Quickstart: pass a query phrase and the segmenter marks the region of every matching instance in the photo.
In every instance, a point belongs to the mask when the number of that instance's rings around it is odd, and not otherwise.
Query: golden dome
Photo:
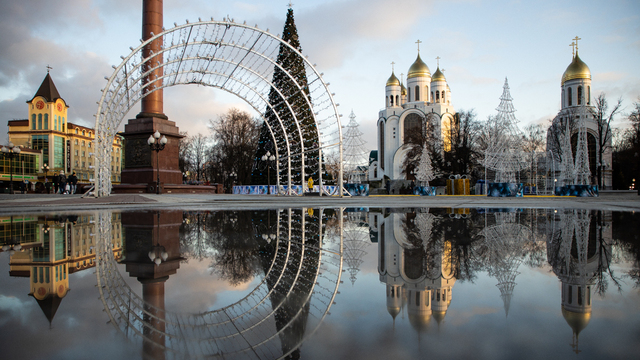
[[[402,84],[401,85],[401,95],[407,95],[407,91],[406,87]]]
[[[400,85],[400,81],[399,80],[392,71],[392,74],[388,80],[387,81],[386,86],[398,86]]]
[[[400,307],[396,306],[387,306],[388,313],[395,319],[398,314],[400,313],[401,309]]]
[[[446,79],[444,75],[438,67],[435,73],[433,74],[431,82],[432,81],[445,81],[446,83]]]
[[[591,75],[589,67],[580,59],[577,53],[573,59],[572,63],[568,66],[563,75],[561,83],[563,86],[566,81],[576,79],[587,79],[591,80]]]
[[[424,332],[428,330],[430,324],[431,314],[430,312],[420,312],[416,313],[409,313],[408,315],[409,321],[412,326],[416,331],[420,332]]]
[[[588,324],[590,320],[591,313],[580,313],[566,310],[563,305],[562,310],[562,314],[565,319],[567,323],[573,330],[577,336]]]
[[[446,311],[433,311],[433,316],[437,323],[440,324],[444,319],[446,315]]]
[[[407,78],[408,76],[409,80],[410,78],[426,76],[430,76],[431,75],[430,71],[428,67],[421,59],[419,53],[416,60],[413,64],[412,64],[409,70]]]

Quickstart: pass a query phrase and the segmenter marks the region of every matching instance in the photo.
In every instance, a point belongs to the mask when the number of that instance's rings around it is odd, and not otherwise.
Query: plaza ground
[[[140,210],[151,209],[212,210],[294,208],[334,208],[338,207],[351,208],[412,208],[416,207],[443,208],[568,208],[620,211],[640,211],[640,197],[636,191],[602,191],[599,197],[590,198],[543,196],[527,196],[519,198],[492,198],[485,196],[440,196],[388,195],[361,197],[328,197],[253,195],[214,194],[117,194],[102,198],[82,197],[77,195],[27,194],[0,194],[0,214],[6,215],[31,212],[73,212],[106,209]]]

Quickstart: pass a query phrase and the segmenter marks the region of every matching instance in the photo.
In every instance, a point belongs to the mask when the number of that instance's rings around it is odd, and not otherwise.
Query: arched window
[[[85,136],[86,134],[85,130],[82,130],[82,135]]]
[[[33,131],[34,130],[36,129],[36,114],[32,114],[32,120],[31,118],[32,125],[31,127]]]
[[[54,120],[53,129],[54,131],[57,130],[58,116],[56,115],[54,115]]]
[[[42,114],[38,114],[38,130],[42,130]]]
[[[75,129],[75,134],[78,134],[79,132],[78,128]]]
[[[416,85],[415,88],[415,101],[419,101],[419,86]]]
[[[434,102],[439,103],[440,101],[440,92],[438,91],[436,91],[436,101]]]
[[[561,96],[561,102],[563,108],[565,105],[565,91],[566,90],[562,89]]]
[[[434,98],[434,93],[432,90],[431,95],[431,102],[434,102],[435,96]]]
[[[445,90],[443,90],[442,93],[442,102],[445,103],[446,103],[445,92]]]
[[[428,103],[429,99],[429,86],[427,86],[429,85],[425,86],[425,98],[426,96],[425,101],[427,101]]]
[[[578,86],[577,91],[577,105],[582,105],[583,103],[583,90],[582,86]]]
[[[408,97],[407,96],[408,101],[411,101],[411,89],[409,86],[407,89],[407,93]]]
[[[417,114],[413,113],[406,116],[404,120],[403,138],[403,142],[406,144],[412,143],[415,144],[422,144],[422,117]]]
[[[48,114],[44,114],[44,129],[47,130],[50,128],[48,126],[49,118]]]
[[[396,101],[395,99],[396,106],[400,106],[399,96],[397,94],[396,97]]]
[[[380,168],[384,169],[385,163],[384,164],[385,155],[384,151],[385,147],[385,143],[384,138],[385,140],[385,134],[384,121],[381,121],[379,125],[379,143],[380,155],[379,153],[380,159],[379,157]]]
[[[392,94],[390,97],[389,95],[389,106],[393,107],[394,105],[394,98]]]
[[[65,123],[65,119],[64,117],[60,118],[62,119],[61,122],[61,131],[63,131],[64,133],[66,125]]]
[[[590,86],[588,86],[587,91],[587,104],[590,105]]]
[[[568,104],[568,106],[572,106],[572,89],[570,86],[567,90]]]

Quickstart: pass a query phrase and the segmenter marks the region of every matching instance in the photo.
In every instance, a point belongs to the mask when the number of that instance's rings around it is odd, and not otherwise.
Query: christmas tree
[[[287,144],[283,135],[278,136],[276,130],[273,137],[267,127],[267,123],[273,128],[281,132],[283,126],[290,140],[288,145],[291,153],[291,172],[293,184],[302,184],[311,176],[316,184],[318,180],[319,141],[318,132],[309,103],[309,91],[303,58],[289,47],[280,43],[279,52],[274,69],[271,89],[269,93],[269,101],[270,107],[266,109],[265,118],[254,162],[255,166],[252,175],[252,184],[275,184],[275,178],[267,180],[267,170],[261,170],[262,166],[256,166],[262,161],[261,157],[268,152],[275,154],[275,145],[279,148],[278,156],[280,176],[287,178],[289,163],[286,152]],[[301,48],[293,14],[293,10],[289,7],[282,36],[283,42],[301,52]],[[302,174],[303,155],[304,157],[304,180]]]
[[[431,159],[430,152],[426,142],[423,147],[422,152],[419,163],[417,168],[416,179],[421,182],[423,186],[428,186],[428,182],[434,179],[436,174],[434,172]]]

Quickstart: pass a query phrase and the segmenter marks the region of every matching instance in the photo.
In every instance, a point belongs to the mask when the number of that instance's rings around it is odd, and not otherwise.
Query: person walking
[[[74,194],[76,193],[77,185],[77,178],[75,170],[70,176],[69,175],[68,181],[70,185],[70,194]]]
[[[55,175],[53,178],[54,195],[55,194],[57,194],[59,189],[59,183],[60,179],[59,175]]]
[[[59,180],[59,185],[61,195],[66,193],[66,189],[67,179],[65,175],[64,171],[60,171]]]

